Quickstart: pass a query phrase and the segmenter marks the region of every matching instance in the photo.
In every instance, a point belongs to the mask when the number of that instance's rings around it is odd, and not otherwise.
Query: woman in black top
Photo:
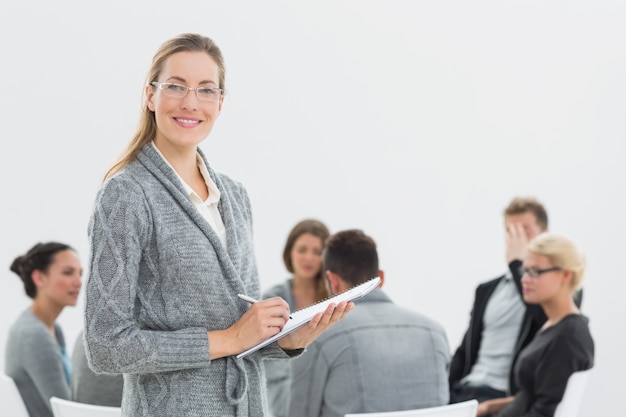
[[[516,379],[520,389],[514,396],[485,401],[479,404],[477,416],[514,417],[552,417],[562,398],[569,378],[573,372],[589,369],[593,366],[594,344],[588,326],[588,319],[580,313],[573,300],[573,295],[581,286],[585,265],[584,257],[570,240],[565,237],[547,233],[538,236],[529,243],[528,252],[524,261],[522,282],[524,302],[541,305],[548,319],[531,343],[523,350],[515,367]]]

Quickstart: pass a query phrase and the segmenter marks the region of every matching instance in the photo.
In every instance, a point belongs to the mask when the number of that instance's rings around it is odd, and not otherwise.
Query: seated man
[[[343,417],[346,413],[391,411],[438,406],[448,403],[447,367],[450,359],[449,345],[443,327],[428,317],[395,305],[381,289],[377,288],[362,298],[355,301],[356,307],[351,313],[309,345],[304,354],[292,361],[291,390],[288,415],[294,417]],[[345,230],[328,238],[323,254],[324,266],[332,293],[339,293],[378,275],[384,283],[384,272],[379,270],[376,242],[359,230]]]
[[[521,265],[526,253],[528,241],[548,229],[548,215],[543,205],[537,199],[516,197],[512,200],[504,211],[506,235],[506,256],[509,270],[503,275],[479,285],[476,291],[468,329],[460,345],[453,356],[450,368],[449,378],[451,403],[475,399],[481,402],[491,399],[514,395],[518,389],[513,377],[512,371],[521,351],[534,337],[546,320],[546,316],[539,305],[524,304],[521,295]],[[583,293],[579,292],[574,299],[579,307]]]

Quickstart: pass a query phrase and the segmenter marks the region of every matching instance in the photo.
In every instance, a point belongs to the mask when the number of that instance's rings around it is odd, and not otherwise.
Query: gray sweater
[[[450,352],[446,334],[442,325],[419,313],[393,304],[390,298],[380,289],[376,288],[355,302],[356,306],[354,310],[309,345],[306,353],[291,363],[291,382],[288,417],[341,417],[349,413],[368,413],[440,406],[447,404],[449,400],[448,375],[447,369],[450,359]]]
[[[50,397],[54,396],[64,399],[70,399],[70,390],[66,379],[60,347],[65,345],[63,334],[60,327],[55,324],[56,339],[48,329],[30,309],[26,309],[18,318],[10,328],[5,353],[5,373],[13,378],[28,410],[30,417],[54,417],[49,401]]]
[[[210,361],[207,331],[227,328],[236,322],[249,306],[237,297],[238,292],[259,298],[260,290],[254,251],[251,210],[247,193],[241,184],[211,170],[202,151],[198,150],[222,195],[218,207],[226,228],[228,247],[224,248],[218,236],[194,206],[174,172],[148,143],[124,170],[106,182],[98,193],[89,226],[90,251],[89,270],[85,293],[85,341],[89,366],[97,372],[125,374],[122,410],[123,417],[218,416],[263,416],[267,410],[262,357],[289,357],[274,343],[241,360],[233,356]]]
[[[70,387],[73,401],[89,404],[116,407],[120,407],[122,398],[123,386],[123,375],[119,374],[112,375],[106,374],[97,374],[91,370],[88,366],[83,337],[83,331],[77,336],[72,354],[72,375]]]

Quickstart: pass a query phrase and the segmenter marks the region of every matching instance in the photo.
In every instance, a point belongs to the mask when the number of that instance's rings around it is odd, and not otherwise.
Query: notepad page
[[[343,301],[352,301],[359,298],[368,293],[378,286],[380,282],[380,277],[375,277],[367,281],[312,305],[295,311],[290,314],[291,317],[280,332],[249,349],[237,355],[237,358],[242,358],[255,351],[290,333],[311,321],[316,314],[320,312],[324,312],[328,306],[332,303],[338,304]]]

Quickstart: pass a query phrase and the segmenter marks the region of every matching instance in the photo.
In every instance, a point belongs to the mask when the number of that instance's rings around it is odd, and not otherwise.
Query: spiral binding
[[[373,280],[374,280],[380,277],[376,276],[361,283],[341,292],[327,297],[319,301],[297,310],[292,311],[290,314],[294,314],[308,309],[317,305],[323,303],[348,292],[353,291],[358,288],[365,285]]]

